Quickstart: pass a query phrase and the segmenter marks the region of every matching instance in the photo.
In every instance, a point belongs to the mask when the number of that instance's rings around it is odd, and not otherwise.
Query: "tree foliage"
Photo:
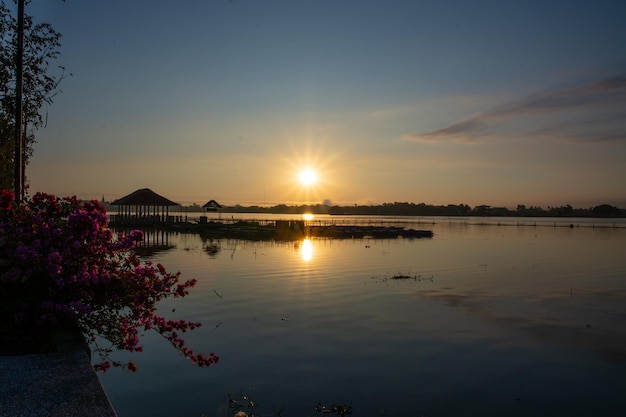
[[[35,23],[32,16],[25,15],[24,22],[23,94],[23,128],[25,145],[24,164],[28,163],[29,158],[32,154],[35,141],[35,132],[45,124],[46,120],[45,114],[42,110],[53,102],[53,98],[60,92],[59,85],[65,74],[64,67],[52,67],[60,52],[60,34],[48,23]],[[14,180],[15,124],[16,95],[15,90],[16,74],[17,32],[17,20],[4,0],[0,0],[0,188],[12,189]]]
[[[221,211],[225,213],[257,213],[298,214],[305,213],[339,215],[362,215],[371,216],[375,215],[396,216],[477,216],[502,217],[590,217],[621,218],[626,217],[626,209],[616,207],[611,205],[605,204],[590,208],[574,208],[568,204],[564,206],[543,208],[535,206],[528,207],[521,204],[517,206],[516,210],[511,210],[504,207],[493,207],[489,205],[479,205],[472,208],[466,204],[433,205],[422,203],[395,202],[378,205],[329,206],[321,204],[311,205],[289,206],[282,204],[270,207],[251,206],[245,207],[240,205],[223,207]]]

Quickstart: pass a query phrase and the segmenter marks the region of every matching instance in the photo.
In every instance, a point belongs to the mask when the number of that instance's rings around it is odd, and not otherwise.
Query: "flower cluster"
[[[207,356],[193,352],[179,335],[202,325],[182,320],[169,320],[157,314],[157,303],[164,298],[185,296],[196,280],[180,281],[180,273],[168,273],[164,267],[140,260],[133,251],[136,243],[143,240],[143,232],[135,231],[115,236],[109,227],[105,208],[96,201],[81,201],[75,198],[58,198],[49,194],[38,193],[28,200],[20,203],[15,202],[12,193],[0,189],[0,319],[11,327],[37,326],[43,328],[65,323],[77,325],[87,339],[92,342],[103,339],[111,342],[111,348],[96,348],[102,360],[94,369],[105,371],[112,365],[126,366],[131,371],[137,368],[134,363],[123,364],[110,360],[113,350],[141,351],[138,336],[141,331],[154,330],[170,341],[173,346],[186,357],[200,366],[211,366],[220,358],[212,353]]]

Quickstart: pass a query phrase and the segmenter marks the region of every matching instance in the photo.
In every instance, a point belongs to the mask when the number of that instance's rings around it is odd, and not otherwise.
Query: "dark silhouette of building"
[[[114,201],[111,204],[118,207],[118,212],[112,220],[118,223],[160,223],[174,221],[169,214],[169,208],[175,206],[180,206],[179,204],[168,199],[158,194],[147,188],[137,190],[130,194]]]

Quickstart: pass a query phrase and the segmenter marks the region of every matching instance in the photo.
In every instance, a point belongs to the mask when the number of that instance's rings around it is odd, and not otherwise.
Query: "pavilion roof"
[[[139,189],[128,195],[112,202],[111,205],[135,205],[158,206],[177,206],[179,204],[168,199],[158,194],[147,188]]]
[[[222,208],[222,206],[214,200],[210,200],[201,207],[204,208]]]

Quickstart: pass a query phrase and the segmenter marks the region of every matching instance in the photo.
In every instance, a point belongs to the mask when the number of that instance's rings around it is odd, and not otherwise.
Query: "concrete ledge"
[[[15,356],[0,356],[0,415],[10,417],[38,417],[57,416],[76,417],[80,416],[101,417],[117,417],[115,412],[90,362],[90,357],[84,349],[55,353]]]

